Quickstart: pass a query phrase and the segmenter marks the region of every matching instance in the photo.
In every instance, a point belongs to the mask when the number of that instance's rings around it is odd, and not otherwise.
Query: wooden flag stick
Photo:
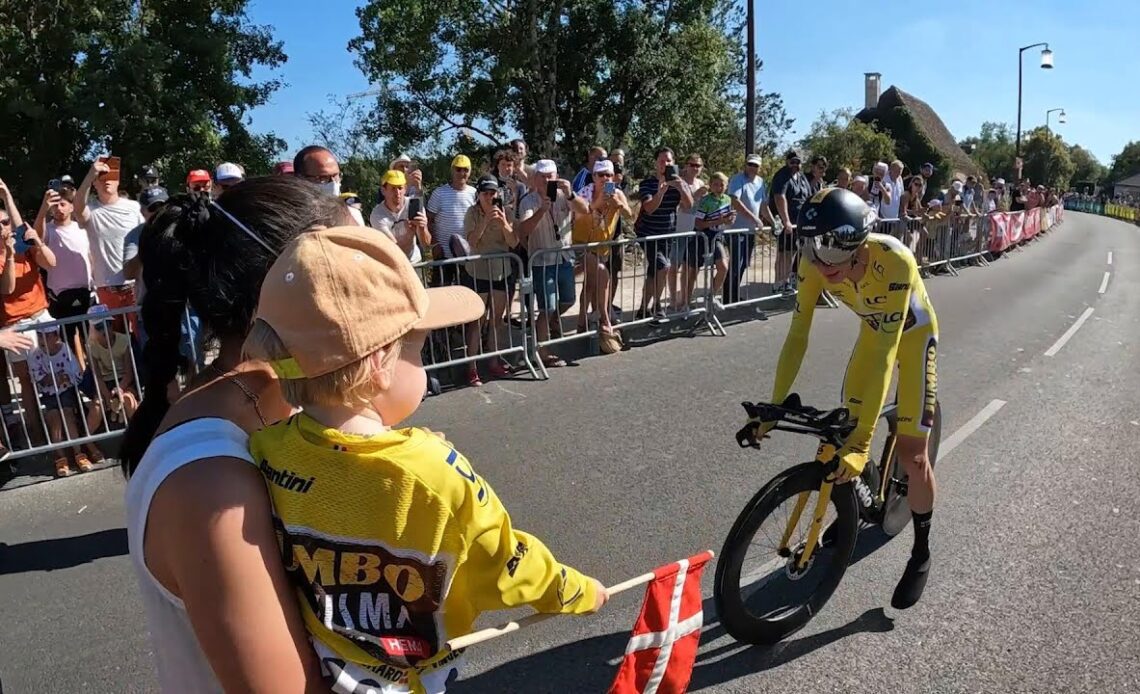
[[[446,645],[449,650],[455,651],[494,639],[544,621],[552,617],[561,616],[561,613],[536,613],[500,625],[479,630],[447,641]],[[649,572],[616,584],[606,589],[608,596],[612,597],[617,594],[648,583],[654,579],[655,573]]]

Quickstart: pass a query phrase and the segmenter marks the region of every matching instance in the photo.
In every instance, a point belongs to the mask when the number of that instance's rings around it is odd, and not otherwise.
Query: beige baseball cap
[[[367,357],[414,330],[429,330],[468,323],[480,317],[486,309],[480,297],[468,288],[455,286],[426,289],[404,252],[384,234],[366,227],[350,226],[303,233],[286,246],[269,271],[262,286],[256,318],[271,327],[291,356],[270,363],[279,377],[289,379],[312,378],[333,372]]]

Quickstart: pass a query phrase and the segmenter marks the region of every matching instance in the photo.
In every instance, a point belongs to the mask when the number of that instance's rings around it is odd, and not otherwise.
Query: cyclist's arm
[[[808,345],[809,332],[815,307],[822,292],[822,278],[806,259],[801,257],[798,269],[798,286],[796,304],[789,329],[779,357],[772,397],[772,403],[782,403],[795,381]]]
[[[871,353],[865,363],[869,365],[870,374],[864,381],[864,389],[860,396],[866,412],[878,413],[882,409],[890,384],[912,292],[916,273],[886,272],[887,277],[906,277],[903,289],[889,290],[890,284],[886,280],[879,287],[887,297],[882,319],[874,333],[875,339],[869,342]],[[863,418],[847,441],[846,447],[856,450],[865,451],[869,449],[877,418],[872,416]]]

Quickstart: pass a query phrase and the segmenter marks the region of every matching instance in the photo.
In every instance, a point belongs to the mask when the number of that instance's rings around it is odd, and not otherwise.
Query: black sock
[[[932,511],[924,513],[918,513],[912,512],[914,527],[914,543],[912,551],[912,557],[917,559],[924,560],[929,557],[930,553],[929,548],[929,537]]]

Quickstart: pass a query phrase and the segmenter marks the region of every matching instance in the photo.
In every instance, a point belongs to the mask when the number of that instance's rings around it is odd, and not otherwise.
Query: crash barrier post
[[[468,374],[482,362],[488,361],[488,371],[494,375],[504,375],[519,365],[503,364],[506,357],[517,354],[533,378],[539,378],[531,359],[526,326],[526,312],[532,287],[529,276],[518,256],[512,253],[494,253],[421,262],[415,265],[425,286],[465,286],[475,290],[483,299],[487,310],[481,320],[466,325],[434,330],[425,342],[424,367],[429,373],[468,364]]]
[[[58,457],[85,454],[93,463],[104,457],[97,443],[122,434],[141,397],[142,370],[139,359],[140,347],[129,331],[117,329],[127,321],[111,319],[137,315],[138,307],[125,307],[102,313],[96,320],[91,314],[27,325],[18,325],[15,330],[32,338],[35,345],[30,349],[4,353],[4,378],[0,380],[0,408],[4,416],[0,436],[9,461],[54,451]],[[93,359],[92,350],[100,354]]]
[[[698,327],[704,327],[714,334],[723,334],[723,329],[710,308],[710,291],[714,265],[708,261],[713,252],[706,233],[690,231],[642,238],[627,238],[543,249],[531,252],[528,267],[533,286],[532,302],[527,310],[536,360],[544,377],[549,376],[540,352],[551,346],[601,336],[607,327],[616,335],[629,328],[652,323],[662,325],[677,320],[699,319]],[[573,294],[567,296],[570,272],[573,278]]]

